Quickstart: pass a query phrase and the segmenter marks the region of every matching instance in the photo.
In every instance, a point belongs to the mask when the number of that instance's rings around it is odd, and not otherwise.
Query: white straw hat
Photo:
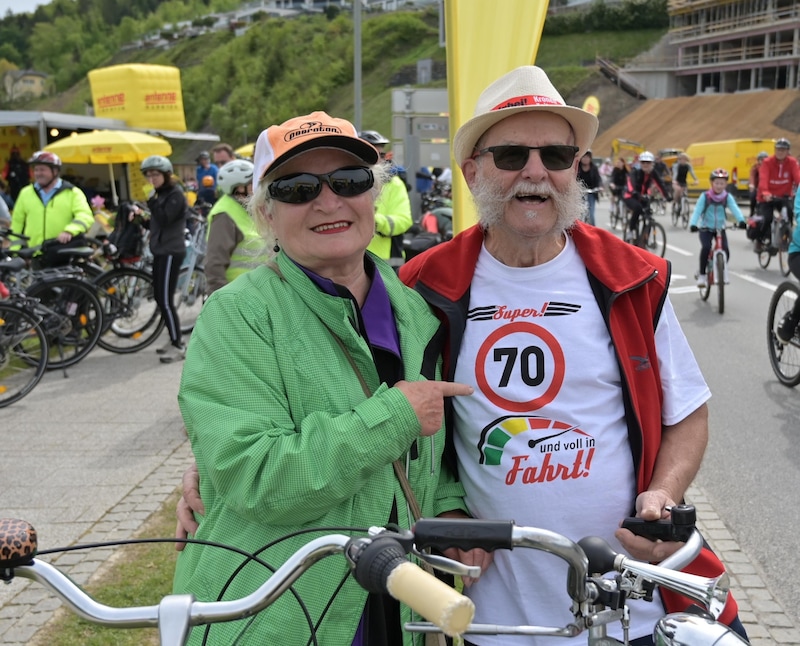
[[[453,140],[453,149],[456,162],[460,165],[472,156],[476,145],[481,136],[493,125],[506,118],[519,112],[534,111],[551,112],[561,116],[570,123],[575,137],[575,144],[580,148],[579,157],[588,150],[594,139],[598,128],[597,116],[579,108],[566,105],[563,99],[542,69],[535,66],[521,66],[504,75],[487,87],[479,97],[473,117],[459,128]]]

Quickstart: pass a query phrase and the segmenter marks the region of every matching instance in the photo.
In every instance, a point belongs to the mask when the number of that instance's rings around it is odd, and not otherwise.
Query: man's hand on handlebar
[[[651,562],[660,562],[678,550],[684,543],[669,541],[654,541],[642,536],[637,536],[627,529],[620,528],[615,531],[615,536],[630,555],[639,560]],[[663,491],[654,490],[642,492],[636,499],[636,517],[651,521],[671,517],[667,507],[673,507],[676,503]]]
[[[446,557],[469,566],[479,566],[482,574],[486,572],[487,568],[493,563],[493,553],[479,548],[466,551],[458,548],[450,548],[442,552]],[[455,510],[441,513],[438,517],[445,518],[470,518],[460,510]],[[462,581],[465,587],[471,586],[477,579],[470,577],[462,576]]]

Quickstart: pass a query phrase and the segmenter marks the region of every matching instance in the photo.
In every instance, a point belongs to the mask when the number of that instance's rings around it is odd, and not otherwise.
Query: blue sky
[[[14,13],[32,12],[35,8],[37,6],[41,4],[48,4],[51,0],[0,0],[0,17],[4,17],[9,9]]]

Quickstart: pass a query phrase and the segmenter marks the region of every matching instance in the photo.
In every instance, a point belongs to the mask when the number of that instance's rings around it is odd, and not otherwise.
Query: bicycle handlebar
[[[173,645],[185,644],[192,626],[236,620],[252,615],[266,608],[285,592],[309,567],[324,557],[336,554],[345,555],[357,581],[369,591],[389,594],[416,611],[451,637],[463,633],[475,615],[472,601],[405,558],[410,548],[400,536],[392,533],[374,538],[353,538],[345,535],[332,534],[315,539],[299,549],[264,583],[251,594],[236,600],[205,602],[195,600],[191,594],[174,594],[164,597],[158,605],[124,608],[116,608],[96,602],[56,567],[37,558],[37,531],[27,522],[14,519],[0,519],[0,536],[4,537],[0,550],[0,579],[9,581],[15,576],[37,581],[54,592],[74,612],[88,621],[118,628],[159,627],[161,643]]]
[[[577,542],[545,529],[517,526],[509,521],[435,518],[418,520],[413,530],[388,531],[383,528],[370,528],[370,535],[355,538],[340,534],[323,535],[300,548],[256,591],[238,600],[202,602],[187,594],[165,596],[158,605],[135,608],[114,608],[97,603],[54,566],[36,559],[36,532],[26,521],[0,519],[0,579],[9,580],[15,576],[36,580],[55,592],[73,611],[92,622],[119,627],[159,627],[162,644],[184,644],[192,626],[240,619],[257,613],[272,604],[310,565],[331,554],[344,554],[358,583],[369,592],[388,593],[431,622],[410,622],[404,627],[411,632],[443,632],[451,637],[462,633],[575,636],[588,629],[591,643],[605,632],[606,624],[626,617],[625,599],[652,599],[653,583],[672,590],[703,604],[715,618],[721,613],[727,599],[729,581],[725,572],[714,580],[677,571],[692,562],[703,548],[702,536],[691,525],[689,539],[671,557],[654,566],[614,552],[603,539],[589,537]],[[418,550],[430,547],[442,550],[449,548],[495,550],[522,547],[546,551],[568,562],[567,592],[572,601],[573,622],[561,627],[471,624],[475,609],[471,601],[407,559],[410,552],[439,569],[477,577],[476,570],[444,557],[422,554]],[[607,572],[619,573],[614,579],[601,578]]]

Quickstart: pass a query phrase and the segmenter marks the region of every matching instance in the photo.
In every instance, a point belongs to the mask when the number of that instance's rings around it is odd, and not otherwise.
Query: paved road
[[[152,348],[126,357],[96,349],[85,361],[71,369],[66,380],[60,372],[47,373],[34,392],[20,402],[0,412],[0,515],[27,519],[37,528],[43,549],[80,542],[130,537],[174,490],[191,455],[175,401],[182,364],[160,365]],[[704,532],[729,567],[743,618],[755,646],[774,644],[800,646],[800,632],[777,602],[770,588],[774,583],[755,559],[742,549],[705,489],[695,485],[687,496],[698,508]],[[0,586],[0,643],[16,646],[28,643],[57,607],[59,602],[28,581],[16,580],[7,586]],[[65,555],[55,561],[80,583],[85,582],[111,554],[110,549]]]
[[[152,348],[133,355],[114,355],[97,348],[81,363],[70,369],[66,380],[60,371],[48,372],[32,393],[19,402],[0,411],[0,516],[26,519],[37,529],[42,549],[115,538],[129,538],[175,489],[190,455],[176,400],[182,364],[161,364]],[[26,644],[40,626],[48,620],[59,603],[37,586],[21,579],[0,587],[0,644]],[[95,550],[64,555],[56,563],[69,565],[69,575],[82,584],[112,552]]]

